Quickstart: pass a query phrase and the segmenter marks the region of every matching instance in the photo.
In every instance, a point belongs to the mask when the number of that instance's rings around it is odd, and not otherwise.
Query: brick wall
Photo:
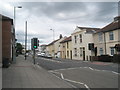
[[[0,20],[0,68],[2,64],[2,22]]]
[[[11,61],[11,21],[7,21],[9,20],[5,21],[2,21],[2,57],[9,58]]]

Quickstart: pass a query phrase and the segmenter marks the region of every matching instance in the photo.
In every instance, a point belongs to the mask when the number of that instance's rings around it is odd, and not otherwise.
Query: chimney
[[[114,21],[119,21],[120,20],[120,16],[118,16],[114,18]]]
[[[59,38],[61,39],[62,38],[62,34],[60,34]]]

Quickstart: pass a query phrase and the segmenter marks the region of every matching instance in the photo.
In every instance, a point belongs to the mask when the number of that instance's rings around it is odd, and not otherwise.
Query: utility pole
[[[25,23],[25,61],[27,58],[26,54],[27,46],[27,20]]]

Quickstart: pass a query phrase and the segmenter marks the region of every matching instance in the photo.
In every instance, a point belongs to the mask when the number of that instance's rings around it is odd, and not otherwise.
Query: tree
[[[23,47],[22,47],[21,43],[16,43],[16,53],[18,54],[22,54]]]

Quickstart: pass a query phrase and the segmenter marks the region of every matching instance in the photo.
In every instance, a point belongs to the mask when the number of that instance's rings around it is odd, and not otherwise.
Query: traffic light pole
[[[35,49],[33,49],[33,61],[35,65]]]

